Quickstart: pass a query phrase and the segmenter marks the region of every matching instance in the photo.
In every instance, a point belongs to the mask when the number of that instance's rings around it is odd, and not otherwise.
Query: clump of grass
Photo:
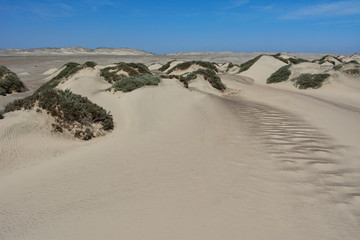
[[[75,74],[85,66],[75,63],[68,63],[63,70],[51,80],[42,86],[31,96],[11,102],[5,106],[5,112],[9,112],[24,109],[32,109],[35,105],[44,110],[49,114],[54,117],[56,122],[53,126],[54,131],[61,132],[64,128],[70,131],[75,131],[74,136],[84,140],[88,140],[94,137],[94,127],[97,123],[101,124],[103,130],[108,131],[113,129],[114,125],[112,116],[106,110],[90,101],[85,97],[75,94],[68,90],[63,91],[56,89],[56,86],[64,80]]]
[[[146,65],[139,63],[127,63],[121,62],[116,64],[116,66],[110,67],[105,68],[100,70],[100,74],[107,82],[112,83],[113,83],[122,79],[128,76],[124,75],[120,75],[116,73],[121,70],[127,72],[129,76],[135,76],[139,75],[146,74],[152,75],[150,71],[147,67]]]
[[[4,66],[0,66],[0,95],[4,96],[7,94],[11,94],[13,91],[18,92],[22,92],[26,90],[26,89],[23,83],[18,77],[17,75]]]
[[[157,77],[149,74],[145,74],[141,75],[125,77],[115,82],[108,90],[114,89],[115,91],[130,92],[138,88],[140,88],[147,85],[158,85],[159,81],[161,80]]]
[[[281,53],[277,53],[279,54],[272,55],[272,56],[281,61],[287,64],[289,64],[289,61],[286,59],[282,57],[281,58]]]
[[[237,72],[239,73],[243,72],[247,70],[252,66],[263,56],[265,55],[260,55],[256,57],[255,58],[248,61],[240,65],[240,70]]]
[[[279,69],[270,76],[267,80],[267,82],[268,84],[282,82],[288,80],[291,74],[291,71],[289,69],[291,66],[291,64],[284,66]]]
[[[354,75],[359,75],[360,73],[360,69],[349,69],[342,71],[347,74]]]
[[[234,63],[230,62],[227,68],[226,72],[228,72],[231,68],[236,67],[241,67],[237,64],[232,64]]]
[[[170,64],[176,60],[171,60],[173,61],[170,61],[165,64],[161,67],[158,69],[161,71],[165,71],[172,65]]]
[[[291,80],[294,82],[295,86],[299,88],[300,89],[304,89],[311,88],[315,89],[320,88],[325,80],[329,77],[330,77],[330,74],[312,74],[304,73],[306,74],[302,74]]]
[[[310,62],[308,60],[301,58],[289,58],[289,60],[288,58],[289,62],[296,65],[304,62]]]
[[[98,65],[94,62],[92,61],[88,61],[84,63],[84,66],[88,68],[95,68],[96,65]]]
[[[193,65],[198,65],[207,69],[210,69],[216,72],[218,72],[218,70],[214,64],[206,61],[190,61],[188,62],[180,63],[175,66],[169,70],[168,69],[167,74],[169,74],[174,71],[177,70],[185,70],[189,68]]]
[[[336,65],[332,68],[337,71],[341,69],[343,66],[341,65]]]
[[[195,71],[193,71],[193,72],[181,75],[166,75],[163,77],[170,78],[175,78],[179,80],[179,81],[183,83],[185,88],[188,88],[190,80],[195,80],[197,77],[197,75],[202,75],[204,78],[206,80],[215,88],[221,91],[225,90],[226,86],[222,83],[221,79],[216,73],[216,72],[211,69],[199,69]]]
[[[352,60],[348,63],[359,64],[359,62],[355,60]]]
[[[330,57],[331,57],[335,59],[340,62],[342,62],[342,60],[334,56],[326,55],[327,56],[323,56],[321,59],[317,60],[315,60],[315,62],[318,61],[319,64],[322,64],[326,62],[327,61],[330,63],[334,65],[336,65],[335,61],[329,60],[326,59]]]
[[[4,113],[1,109],[0,112],[0,119],[3,119],[5,117],[3,115]]]

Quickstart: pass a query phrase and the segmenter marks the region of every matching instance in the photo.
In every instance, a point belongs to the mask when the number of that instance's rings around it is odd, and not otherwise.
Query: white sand
[[[341,82],[336,86],[328,85],[322,92],[291,90],[262,85],[270,73],[285,64],[270,57],[263,57],[243,75],[254,80],[236,75],[226,74],[221,76],[228,89],[224,94],[209,88],[209,83],[200,78],[191,82],[187,90],[176,79],[164,79],[158,87],[147,86],[127,94],[104,92],[110,85],[99,76],[98,70],[85,69],[58,87],[87,97],[113,114],[115,122],[115,130],[104,137],[88,142],[72,145],[76,140],[65,140],[60,136],[47,135],[46,128],[26,134],[28,127],[19,127],[17,123],[29,124],[26,118],[31,118],[38,126],[46,126],[47,116],[40,115],[34,116],[34,112],[18,112],[6,115],[5,119],[0,121],[0,163],[3,167],[0,176],[0,239],[157,239],[317,239],[357,239],[360,234],[360,186],[359,175],[360,137],[360,99],[354,88],[351,98],[332,97],[334,92],[343,91],[344,95],[349,87]],[[29,149],[51,149],[35,153],[44,160],[25,161]],[[8,165],[14,158],[17,168]],[[60,151],[55,156],[52,151],[57,147]],[[9,150],[21,155],[11,156]],[[348,79],[349,84],[357,85]]]
[[[252,78],[258,84],[266,84],[266,81],[270,76],[273,73],[283,66],[287,65],[283,62],[271,56],[262,56],[259,60],[255,62],[253,66],[252,66],[247,70],[243,72],[240,73],[241,76],[244,76]]]
[[[58,68],[54,68],[50,69],[44,72],[43,75],[49,75],[53,74],[58,71]]]

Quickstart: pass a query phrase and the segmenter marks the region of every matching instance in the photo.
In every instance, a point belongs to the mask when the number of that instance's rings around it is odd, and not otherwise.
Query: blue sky
[[[231,51],[242,52],[273,51],[333,53],[349,53],[360,52],[360,0],[338,1],[322,0],[318,1],[298,0],[253,1],[249,0],[221,1],[208,0],[192,1],[186,0],[180,1],[158,0],[151,1],[109,0],[0,0],[0,21],[1,25],[0,48],[27,48],[80,46],[92,48],[101,47],[126,47],[145,50],[156,53],[162,53],[182,51]]]

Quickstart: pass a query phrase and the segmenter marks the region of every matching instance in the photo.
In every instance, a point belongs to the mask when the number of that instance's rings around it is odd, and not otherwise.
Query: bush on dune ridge
[[[150,71],[147,66],[141,63],[129,63],[119,62],[121,63],[116,63],[116,66],[111,67],[107,67],[103,69],[100,70],[100,76],[104,77],[105,80],[111,84],[122,79],[123,78],[128,77],[125,75],[121,75],[116,73],[116,72],[121,71],[125,71],[130,76],[135,76],[145,74],[153,75]]]
[[[180,63],[175,66],[169,70],[168,69],[167,74],[169,74],[174,71],[179,70],[185,70],[189,68],[193,65],[198,65],[207,69],[210,69],[216,72],[218,72],[218,70],[216,66],[212,63],[205,61],[190,61],[188,62]]]
[[[36,105],[45,110],[49,114],[54,117],[56,122],[53,126],[54,131],[62,132],[63,127],[64,128],[70,131],[75,131],[74,136],[84,140],[88,140],[94,137],[94,124],[100,123],[104,131],[109,131],[113,129],[114,125],[112,116],[106,110],[90,101],[85,97],[75,94],[68,90],[63,91],[55,88],[63,81],[76,73],[86,66],[75,63],[68,63],[60,73],[51,80],[42,86],[31,96],[17,100],[5,106],[5,112],[9,112],[24,109],[31,109]]]
[[[0,66],[0,95],[4,96],[7,94],[11,94],[13,91],[18,92],[22,92],[26,90],[25,86],[22,81],[21,81],[17,75],[4,66]]]
[[[167,70],[171,65],[171,63],[175,61],[176,60],[173,60],[168,62],[158,69],[158,70],[163,71]]]
[[[237,72],[239,73],[243,72],[247,70],[251,67],[263,56],[265,55],[260,55],[240,65],[240,70]]]
[[[196,79],[198,74],[202,75],[204,78],[206,80],[215,88],[221,91],[225,90],[226,86],[222,83],[221,79],[216,73],[216,72],[211,69],[199,69],[197,70],[186,74],[180,75],[164,75],[161,77],[166,78],[171,78],[169,79],[175,78],[177,79],[184,84],[184,87],[188,88],[189,82]]]
[[[144,75],[131,76],[120,79],[113,84],[108,90],[114,89],[116,91],[129,92],[147,85],[155,85],[155,86],[159,84],[160,80],[158,77],[148,74],[142,74]]]
[[[291,66],[291,64],[284,66],[279,69],[270,76],[267,80],[267,84],[276,83],[277,83],[288,80],[291,74],[291,71],[289,69]]]
[[[315,89],[320,88],[325,80],[329,77],[330,77],[330,74],[312,74],[304,73],[295,78],[294,78],[290,81],[293,81],[296,87],[297,87],[300,89],[304,89],[311,88]]]

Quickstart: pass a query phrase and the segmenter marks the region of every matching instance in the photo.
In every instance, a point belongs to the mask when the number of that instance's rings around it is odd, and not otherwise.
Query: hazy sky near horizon
[[[152,1],[104,0],[0,0],[0,17],[1,27],[0,48],[25,48],[81,46],[90,48],[103,47],[126,47],[144,50],[156,53],[162,53],[184,51],[223,51],[254,52],[258,51],[275,52],[285,51],[292,52],[351,53],[360,52],[360,0],[339,1],[323,0],[318,1],[302,0],[276,0],[272,1],[256,0],[215,1],[211,0],[190,1],[186,0],[180,1],[156,0]]]

